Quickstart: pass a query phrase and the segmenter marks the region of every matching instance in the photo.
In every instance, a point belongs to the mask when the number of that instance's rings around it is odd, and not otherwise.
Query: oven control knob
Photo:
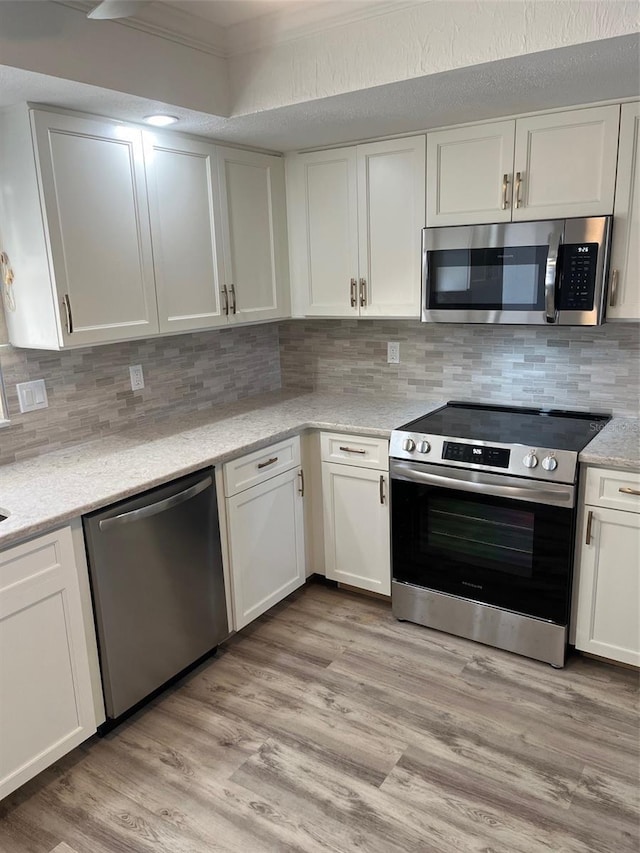
[[[538,459],[534,452],[530,451],[523,459],[523,463],[525,467],[532,469],[536,467],[538,463]]]
[[[418,452],[422,454],[426,454],[430,451],[431,447],[428,441],[422,441],[418,442],[417,448]]]
[[[549,455],[542,459],[542,465],[543,469],[550,472],[555,470],[558,466],[557,460],[554,455]]]
[[[416,446],[414,440],[410,438],[403,439],[402,446],[403,450],[410,452],[414,450]]]

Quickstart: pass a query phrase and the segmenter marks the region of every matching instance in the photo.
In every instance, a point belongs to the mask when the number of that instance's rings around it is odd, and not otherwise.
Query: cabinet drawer
[[[299,436],[295,436],[227,463],[224,467],[224,475],[225,493],[228,497],[267,480],[276,475],[300,465],[300,441]]]
[[[388,471],[388,440],[371,437],[365,437],[346,434],[321,433],[321,456],[323,461],[338,463]]]
[[[585,499],[585,504],[640,513],[640,473],[589,468],[587,472]]]

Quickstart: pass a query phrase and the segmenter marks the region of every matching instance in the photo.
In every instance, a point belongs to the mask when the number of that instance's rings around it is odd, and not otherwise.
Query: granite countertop
[[[619,417],[612,419],[595,437],[579,455],[579,459],[581,463],[636,471],[640,471],[640,419]]]
[[[410,401],[395,398],[379,401],[371,396],[333,395],[281,391],[170,418],[161,421],[127,428],[97,440],[0,467],[0,511],[6,510],[10,516],[0,524],[0,548],[60,525],[78,516],[211,464],[221,463],[311,428],[378,436],[388,438],[392,429],[441,405],[441,401]]]
[[[104,438],[27,460],[0,467],[0,507],[8,511],[9,517],[0,524],[0,548],[62,524],[78,516],[211,464],[219,464],[307,429],[320,429],[389,438],[391,430],[443,404],[441,400],[409,401],[401,398],[378,400],[370,396],[307,393],[280,391],[192,413],[170,417],[159,423],[149,423],[124,429]],[[640,420],[616,417],[600,432],[580,455],[580,461],[589,464],[640,470]]]

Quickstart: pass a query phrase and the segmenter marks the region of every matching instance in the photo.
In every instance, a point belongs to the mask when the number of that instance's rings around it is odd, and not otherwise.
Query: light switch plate
[[[16,384],[16,388],[18,395],[20,412],[24,413],[48,407],[48,400],[45,383],[44,379]]]

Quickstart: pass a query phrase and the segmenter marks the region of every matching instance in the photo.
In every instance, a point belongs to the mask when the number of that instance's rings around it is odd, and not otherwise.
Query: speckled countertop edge
[[[0,548],[61,525],[83,514],[210,465],[219,464],[309,429],[388,437],[393,429],[442,405],[442,400],[377,399],[371,396],[307,393],[281,391],[169,418],[162,422],[126,428],[104,438],[12,464],[0,467],[0,506],[11,514],[0,525]],[[615,418],[596,436],[578,458],[585,464],[640,470],[640,419]]]

